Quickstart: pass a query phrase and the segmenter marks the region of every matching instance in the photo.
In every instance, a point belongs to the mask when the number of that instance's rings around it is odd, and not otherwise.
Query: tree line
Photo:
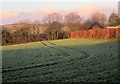
[[[69,33],[73,31],[88,30],[93,28],[93,26],[97,25],[101,28],[104,28],[108,26],[115,26],[119,25],[120,20],[117,14],[113,12],[113,14],[112,12],[108,18],[107,17],[105,14],[98,12],[92,14],[89,18],[85,19],[79,15],[79,14],[75,12],[71,12],[63,16],[63,15],[57,12],[56,12],[49,14],[43,17],[41,21],[37,20],[33,23],[29,25],[25,25],[30,23],[27,22],[29,22],[28,20],[19,22],[18,24],[24,24],[24,26],[19,27],[21,28],[11,28],[11,30],[9,30],[3,26],[2,33],[1,31],[2,39],[2,45],[6,45],[22,43],[33,42],[37,41],[50,40],[63,39],[68,38],[70,37]],[[13,26],[12,26],[10,27],[15,27]],[[14,31],[12,30],[14,29]]]

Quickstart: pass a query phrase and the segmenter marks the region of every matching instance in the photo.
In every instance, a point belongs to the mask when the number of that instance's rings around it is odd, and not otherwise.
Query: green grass
[[[3,66],[2,67],[3,73],[2,78],[3,76],[3,82],[9,82],[7,81],[14,82],[23,82],[28,81],[26,82],[37,81],[41,81],[39,82],[48,81],[53,81],[72,82],[78,82],[82,81],[89,82],[87,81],[96,82],[103,82],[107,81],[116,82],[118,79],[118,41],[116,40],[108,40],[88,39],[78,39],[80,38],[75,39],[70,39],[60,40],[48,41],[36,42],[30,43],[13,45],[7,46],[3,46],[2,49],[2,62]]]

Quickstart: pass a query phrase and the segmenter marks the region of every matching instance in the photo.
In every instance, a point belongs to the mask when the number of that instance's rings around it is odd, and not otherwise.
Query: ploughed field
[[[35,42],[31,43],[21,44],[7,46],[3,46],[2,49],[2,77],[3,82],[46,82],[51,81],[60,82],[78,82],[82,81],[87,82],[89,81],[94,82],[103,82],[108,81],[117,82],[118,80],[118,40],[106,40],[90,39],[86,39],[79,38],[75,39],[69,39],[61,40],[47,41]]]

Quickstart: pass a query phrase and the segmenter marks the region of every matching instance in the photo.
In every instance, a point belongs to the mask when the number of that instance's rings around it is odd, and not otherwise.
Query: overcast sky
[[[2,24],[7,24],[14,23],[20,20],[25,19],[29,19],[33,21],[37,19],[39,20],[44,16],[47,14],[54,12],[59,12],[64,15],[64,14],[68,14],[67,13],[72,11],[76,12],[83,17],[88,17],[94,12],[101,12],[106,14],[107,16],[113,12],[113,11],[117,13],[118,11],[118,2],[119,0],[89,0],[90,1],[86,0],[74,0],[74,2],[71,0],[60,0],[54,1],[56,0],[47,1],[49,0],[44,0],[44,2],[39,0],[36,0],[38,2],[34,2],[36,1],[34,0],[29,0],[29,2],[26,0],[27,1],[20,0],[16,1],[18,0],[11,0],[11,2],[8,0],[1,0],[0,2],[3,2],[1,3],[2,7],[0,10],[0,16],[3,16],[1,17],[0,18],[1,22],[2,20]]]

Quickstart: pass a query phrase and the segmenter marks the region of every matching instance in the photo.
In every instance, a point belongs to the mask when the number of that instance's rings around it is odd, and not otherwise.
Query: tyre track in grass
[[[45,54],[41,51],[39,51],[39,54],[35,55],[32,54],[32,57],[29,57],[29,59],[25,59],[25,61],[28,61],[26,62],[36,60],[37,58],[43,56]],[[34,62],[30,62],[30,63],[25,64],[20,67],[25,66],[29,66],[30,64],[34,64]],[[10,70],[15,69],[15,67],[13,68],[9,68],[5,67],[7,68],[1,68],[4,70]],[[25,53],[33,52],[32,51],[32,50],[30,50]],[[37,47],[39,46],[34,45],[34,47],[38,48]],[[29,47],[26,47],[26,49],[29,49]],[[30,55],[28,54],[27,54],[28,56]],[[35,62],[38,63],[40,62]],[[17,68],[16,67],[16,69],[17,69]]]
[[[54,63],[41,64],[28,66],[26,67],[22,67],[11,69],[2,70],[2,73],[9,72],[19,71],[31,69],[38,68],[42,67],[51,66],[58,64],[57,62],[52,62]],[[21,78],[30,76],[28,75],[22,75],[24,76],[13,77],[9,76],[11,77],[3,80],[6,81],[7,81]],[[31,76],[34,74],[30,75]],[[37,75],[36,73],[35,75]],[[39,75],[39,74],[38,73],[38,75]]]
[[[52,46],[50,46],[44,42],[40,42],[47,47],[60,51],[64,54],[62,55],[69,56],[70,56],[70,54],[60,49],[56,48]]]
[[[23,67],[14,68],[8,69],[3,69],[2,73],[4,73],[16,71],[24,70],[36,68],[38,68],[42,67],[40,68],[44,67],[58,64],[60,62],[58,61],[56,62],[55,62],[44,64],[39,64],[35,65],[34,63],[34,65],[30,65]],[[44,42],[41,42],[43,45],[49,48],[51,48],[60,52],[62,52],[63,55],[67,57],[71,55],[69,53],[57,48],[53,47],[54,46],[50,46],[46,43]],[[18,79],[24,77],[28,77],[25,75],[22,76],[14,77],[6,79],[4,80],[6,81],[16,79]],[[45,51],[41,53],[43,54],[41,55],[44,55]]]
[[[42,51],[40,51],[40,53],[36,55],[32,56],[34,57],[26,61],[30,61],[36,59],[38,57],[43,57],[45,55],[46,51],[46,50],[49,51],[49,49],[42,49]],[[6,72],[7,69],[8,71],[14,69],[14,70],[18,68],[2,68],[4,73],[5,72]],[[28,65],[26,65],[26,66],[30,66]],[[39,46],[34,46],[37,47]],[[25,67],[20,67],[23,68]],[[31,50],[30,52],[32,52]],[[33,64],[32,62],[31,64]],[[50,53],[51,52],[49,52],[49,53]],[[39,62],[38,61],[38,63],[39,63]],[[4,72],[4,70],[5,70],[5,71]],[[25,65],[24,65],[24,66],[25,66]]]
[[[23,67],[14,68],[10,69],[3,69],[2,73],[11,72],[17,71],[26,70],[30,69],[43,67],[55,65],[59,63],[59,61],[56,61],[58,62],[54,62],[45,64],[39,64],[35,65],[34,63],[34,65],[30,65]],[[52,46],[50,46],[46,43],[45,42],[41,42],[43,45],[49,48],[51,48],[60,52],[63,52],[61,53],[65,56],[70,56],[70,54],[60,49],[56,48]],[[3,80],[6,81],[7,81],[21,78],[31,76],[33,75],[22,75],[24,76],[12,77],[9,78]],[[41,55],[44,55],[45,51],[41,53],[43,54]],[[40,75],[38,74],[37,74],[35,75]]]
[[[55,45],[57,44],[47,41],[45,44],[45,42],[41,42],[44,43],[42,44],[48,47],[50,47],[59,51],[66,53],[69,53],[65,50],[62,50],[55,47],[60,47],[66,49],[72,50],[73,51],[77,51],[77,52],[82,54],[84,55],[79,57],[81,58],[75,59],[71,59],[68,61],[69,63],[75,61],[84,60],[86,58],[90,57],[90,55],[84,51],[73,48],[69,48],[64,46]],[[73,52],[73,54],[74,53],[76,52]],[[70,52],[69,55],[70,57]],[[64,53],[63,55],[65,55]]]
[[[86,55],[80,59],[82,59],[87,58],[85,57],[89,56],[86,52],[78,50],[71,48],[66,47],[64,46],[60,46],[55,44],[51,42],[44,43],[46,42],[41,42],[43,45],[49,48],[51,48],[59,51],[60,53],[61,51],[64,56],[70,56],[70,53],[67,52],[61,49],[55,48],[57,47],[66,48],[64,49],[69,49],[80,52],[84,55]],[[34,65],[30,65],[25,67],[21,67],[9,69],[3,69],[2,73],[3,71],[3,73],[15,71],[24,70],[36,68],[44,67],[58,64],[60,62],[54,62],[52,63],[40,64]],[[22,76],[9,78],[4,80],[6,81],[16,79],[18,79],[22,77],[29,77],[24,75]],[[55,46],[48,45],[51,44]],[[42,51],[42,56],[44,54]],[[48,43],[49,43],[50,44],[46,44]]]
[[[3,69],[2,72],[3,73],[7,74],[6,73],[8,72],[19,71],[23,70],[21,71],[32,69],[38,68],[42,68],[48,66],[52,66],[58,64],[58,62],[49,62],[45,64],[42,64],[38,62],[36,63],[38,64],[34,63],[36,64],[30,63],[33,65],[27,65],[24,67],[20,67],[7,69]],[[17,79],[24,77],[28,77],[28,75],[22,75],[24,76],[12,77],[9,78],[3,80],[6,81]],[[42,54],[40,55],[44,56],[46,52],[46,50],[49,51],[49,50],[50,49],[45,49],[41,51]],[[50,53],[51,52],[49,52],[49,53]],[[37,75],[37,74],[36,73],[36,75]],[[39,74],[38,73],[38,75],[39,75]],[[31,76],[32,76],[32,75],[31,74]]]
[[[24,77],[29,78],[27,77],[37,76],[38,75],[39,77],[39,74],[31,74],[33,75],[29,74],[31,75],[21,76],[16,78],[19,79]],[[50,73],[51,73],[51,71],[49,72],[41,73],[44,75],[47,73],[47,74]],[[89,76],[88,74],[87,77],[90,77],[92,75]],[[102,71],[98,72],[101,73],[102,73]],[[84,68],[85,68],[85,67],[84,66]],[[84,77],[83,76],[83,78],[84,78]],[[14,79],[14,78],[13,77],[13,79]],[[81,78],[81,80],[82,80],[82,79]]]
[[[24,70],[29,69],[40,67],[43,67],[52,65],[59,64],[57,62],[53,62],[53,63],[40,64],[34,65],[30,65],[25,67],[21,67],[9,69],[4,69],[3,68],[2,73],[13,71],[23,70],[26,69]]]
[[[58,45],[52,42],[48,41],[48,43],[53,45],[54,46],[62,47],[63,48],[72,50],[80,52],[86,56],[82,58],[81,59],[81,60],[90,56],[89,54],[84,51],[76,49],[77,48],[70,48],[63,46]]]

